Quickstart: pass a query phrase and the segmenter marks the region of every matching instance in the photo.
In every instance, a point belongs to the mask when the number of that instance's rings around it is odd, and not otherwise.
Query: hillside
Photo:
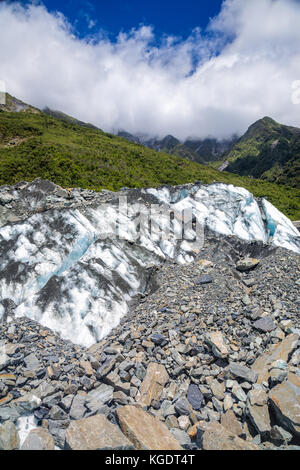
[[[206,184],[215,181],[229,183],[246,188],[257,197],[265,197],[281,211],[294,220],[300,220],[300,191],[295,189],[215,170],[192,161],[162,152],[158,152],[135,143],[91,127],[86,127],[76,122],[49,115],[23,103],[16,109],[16,103],[22,103],[9,96],[7,101],[10,106],[0,107],[0,185],[13,184],[23,180],[31,181],[38,177],[50,180],[64,187],[82,187],[99,191],[103,188],[117,190],[123,187],[156,187],[162,184],[178,185],[199,180]]]
[[[229,162],[226,168],[227,171],[246,176],[250,176],[281,184],[288,184],[295,187],[300,187],[300,129],[279,124],[268,116],[253,124],[225,156],[225,160]]]
[[[230,139],[218,140],[214,138],[197,139],[189,138],[182,142],[170,134],[161,139],[155,137],[151,138],[148,136],[134,135],[124,131],[119,131],[117,135],[133,142],[139,143],[154,150],[186,158],[202,164],[206,164],[217,161],[220,161],[228,150],[238,139],[234,136]]]

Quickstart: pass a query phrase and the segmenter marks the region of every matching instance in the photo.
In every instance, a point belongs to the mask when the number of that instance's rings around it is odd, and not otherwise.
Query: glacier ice
[[[0,227],[0,318],[5,314],[1,300],[10,298],[16,305],[15,316],[25,315],[58,332],[65,338],[82,345],[89,346],[109,333],[127,312],[129,300],[134,296],[145,291],[149,276],[149,268],[169,259],[182,263],[192,262],[200,246],[190,236],[180,240],[176,235],[181,229],[181,218],[176,216],[170,223],[170,213],[182,214],[190,212],[195,223],[221,235],[233,235],[248,242],[258,241],[300,252],[299,232],[288,219],[266,200],[258,201],[246,189],[220,183],[205,185],[199,183],[175,187],[165,187],[129,191],[115,194],[111,202],[75,208],[53,209],[31,215],[25,220]],[[145,229],[137,239],[136,227],[147,222],[133,210],[137,203],[142,207],[159,206],[170,209],[151,221],[151,227],[158,230],[150,234]],[[170,238],[161,239],[159,232],[169,224]],[[127,203],[118,204],[118,196],[127,197]],[[28,205],[36,206],[36,200],[31,201],[28,195]],[[192,232],[191,227],[186,230],[186,235]],[[120,236],[115,236],[116,227]]]

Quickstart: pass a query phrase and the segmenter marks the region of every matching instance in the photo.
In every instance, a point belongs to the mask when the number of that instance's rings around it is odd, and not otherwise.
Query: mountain
[[[246,133],[231,147],[224,157],[226,171],[262,179],[280,184],[287,184],[294,187],[300,187],[300,129],[294,127],[282,125],[278,123],[269,117],[265,117],[250,126]]]
[[[295,220],[300,220],[300,191],[267,182],[244,177],[226,172],[221,172],[188,159],[153,150],[142,145],[89,126],[84,126],[73,120],[47,114],[8,95],[6,106],[0,106],[0,185],[13,184],[23,180],[31,181],[38,177],[52,181],[63,187],[80,187],[97,190],[106,189],[115,191],[125,186],[133,188],[156,187],[162,184],[177,185],[197,181],[208,183],[216,181],[227,183],[246,188],[257,197],[265,197],[287,216]],[[164,143],[168,148],[174,144],[173,139],[167,138]]]
[[[294,187],[300,187],[300,129],[289,126],[281,125],[269,117],[265,117],[251,125],[245,134],[241,137],[234,136],[229,139],[218,140],[214,138],[198,139],[188,139],[182,142],[170,135],[162,139],[136,136],[123,131],[118,134],[127,139],[144,145],[155,150],[179,156],[203,164],[210,164],[221,171],[226,171],[244,176],[253,177],[280,184],[284,184]]]
[[[119,131],[117,135],[122,137],[130,141],[142,144],[143,145],[154,150],[179,156],[203,164],[205,164],[216,161],[220,161],[228,150],[238,139],[238,137],[234,136],[230,139],[218,140],[214,138],[198,139],[189,138],[183,142],[182,142],[170,134],[161,139],[137,134],[136,136],[125,131]]]
[[[55,118],[68,122],[93,129],[100,129],[98,128],[92,124],[83,122],[83,121],[78,120],[60,111],[50,109],[49,107],[45,107],[43,110],[44,113]]]

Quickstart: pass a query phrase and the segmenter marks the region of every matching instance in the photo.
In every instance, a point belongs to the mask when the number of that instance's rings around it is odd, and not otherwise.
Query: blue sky
[[[300,93],[300,0],[183,0],[122,1],[112,0],[47,0],[23,1],[0,1],[0,43],[6,47],[0,47],[0,81],[5,82],[7,91],[26,102],[41,108],[45,106],[62,111],[83,121],[90,122],[107,131],[114,132],[124,128],[129,132],[160,136],[172,134],[178,138],[214,136],[220,138],[242,133],[255,121],[267,115],[284,124],[300,127],[300,107],[298,98]]]
[[[179,36],[185,38],[191,34],[192,30],[198,27],[205,28],[209,22],[209,18],[216,16],[220,10],[222,0],[129,0],[65,0],[64,2],[56,0],[43,0],[44,5],[51,11],[57,10],[63,13],[69,20],[76,29],[77,34],[81,37],[95,32],[100,28],[104,30],[106,34],[113,38],[121,31],[127,31],[141,24],[154,25],[155,33],[159,36],[163,34]]]

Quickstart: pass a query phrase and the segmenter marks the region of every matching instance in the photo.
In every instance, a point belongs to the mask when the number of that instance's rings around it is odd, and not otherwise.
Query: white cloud
[[[141,26],[131,32],[120,34],[116,42],[112,42],[99,31],[99,35],[92,40],[79,40],[73,33],[72,28],[61,14],[50,14],[42,5],[33,5],[27,9],[18,4],[0,3],[0,78],[6,82],[7,90],[14,95],[34,105],[41,107],[46,106],[61,110],[82,120],[89,121],[108,131],[121,128],[131,132],[149,133],[163,136],[170,133],[178,137],[215,135],[221,138],[237,132],[241,133],[255,120],[268,115],[281,122],[300,127],[300,105],[294,105],[292,84],[300,78],[300,3],[296,0],[225,0],[220,14],[210,22],[208,35],[197,30],[186,40],[170,37],[163,38],[158,46],[151,27]]]

